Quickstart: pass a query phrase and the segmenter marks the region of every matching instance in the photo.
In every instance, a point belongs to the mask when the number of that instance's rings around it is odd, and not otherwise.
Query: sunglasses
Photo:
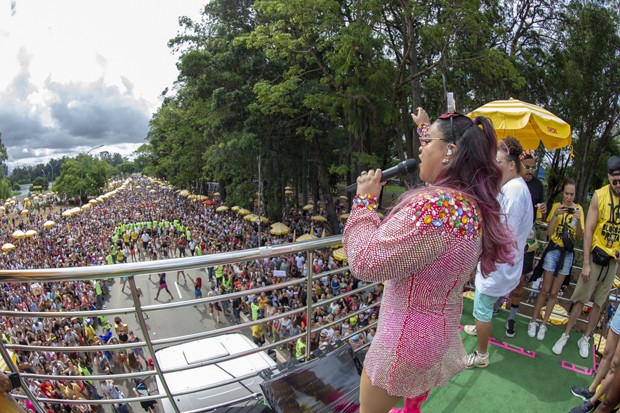
[[[616,180],[612,180],[612,182],[611,182],[613,186],[615,186],[619,184],[620,184],[620,179],[614,179]]]
[[[523,167],[525,170],[529,170],[532,171],[536,170],[536,166],[527,166],[523,165]]]

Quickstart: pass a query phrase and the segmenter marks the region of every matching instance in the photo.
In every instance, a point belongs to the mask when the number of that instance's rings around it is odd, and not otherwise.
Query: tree
[[[34,179],[30,188],[30,191],[37,190],[47,190],[49,187],[49,183],[46,178],[42,177],[38,177]]]
[[[85,154],[80,154],[75,158],[69,159],[62,164],[60,176],[56,180],[52,188],[53,190],[70,198],[79,198],[81,202],[86,202],[89,196],[98,196],[107,184],[109,173],[109,165],[106,161],[97,159]]]

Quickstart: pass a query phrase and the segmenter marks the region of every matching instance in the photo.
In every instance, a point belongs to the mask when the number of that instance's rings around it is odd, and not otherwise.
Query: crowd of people
[[[0,225],[0,239],[14,244],[17,248],[0,255],[0,265],[7,269],[55,268],[110,264],[208,254],[249,248],[266,245],[292,241],[293,234],[272,235],[264,225],[262,230],[233,211],[217,212],[215,206],[210,207],[139,177],[134,177],[114,195],[78,214],[62,217],[62,208],[55,204],[33,205],[28,215],[18,213],[24,206],[19,202],[8,211]],[[70,380],[70,376],[132,372],[150,369],[154,365],[142,348],[113,351],[62,353],[52,351],[57,347],[123,343],[141,341],[118,316],[112,324],[105,316],[89,317],[0,318],[0,332],[5,343],[51,347],[49,351],[15,351],[13,357],[20,372],[68,376],[66,380],[27,380],[34,396],[47,398],[92,400],[93,404],[77,405],[45,403],[50,412],[91,412],[102,408],[95,401],[102,398],[117,398],[123,395],[122,387],[108,381]],[[89,281],[30,283],[4,283],[0,292],[0,310],[24,312],[46,312],[102,309],[111,297],[110,280],[100,279]],[[195,288],[195,297],[219,295],[275,284],[305,275],[308,268],[304,254],[290,254],[279,257],[205,269],[204,275],[193,278],[180,269],[176,277],[189,277]],[[312,322],[319,326],[338,320],[342,321],[312,335],[311,349],[319,348],[352,334],[350,341],[353,346],[359,347],[372,340],[374,331],[354,333],[377,319],[379,307],[372,307],[360,315],[352,316],[348,314],[379,301],[381,286],[315,309]],[[215,322],[239,321],[244,314],[254,320],[302,307],[306,304],[305,282],[296,286],[258,295],[211,304],[211,313]],[[257,344],[291,337],[305,331],[308,322],[304,312],[272,322],[259,324],[251,332]],[[315,302],[350,291],[358,286],[358,281],[346,273],[317,280],[311,293]],[[282,220],[298,237],[306,232],[320,237],[325,228],[310,219],[312,212],[293,208]],[[319,272],[343,266],[327,251],[318,251],[311,265],[314,271]],[[299,340],[290,344],[283,344],[281,348],[293,358],[306,343]],[[38,229],[35,237],[14,239],[12,235],[16,229]],[[148,384],[139,380],[134,383],[125,383],[127,394],[134,395]],[[159,292],[167,290],[166,273],[159,276]],[[123,413],[128,407],[120,402],[114,410]],[[57,225],[44,230],[43,223],[53,220]],[[119,280],[124,290],[126,278]],[[29,401],[24,407],[33,411]],[[143,405],[148,412],[152,405]]]

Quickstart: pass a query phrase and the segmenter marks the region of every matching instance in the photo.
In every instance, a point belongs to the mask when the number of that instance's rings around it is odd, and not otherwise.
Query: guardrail
[[[251,376],[245,376],[183,392],[172,393],[165,379],[164,374],[188,369],[184,368],[163,369],[155,356],[155,350],[163,345],[177,344],[237,331],[263,323],[268,323],[283,317],[305,312],[308,325],[305,332],[255,349],[201,363],[192,364],[189,368],[195,368],[277,348],[306,335],[306,359],[311,359],[311,336],[321,330],[312,328],[312,313],[315,308],[374,287],[374,283],[316,303],[312,303],[312,294],[307,294],[306,305],[277,315],[199,333],[155,340],[146,325],[145,315],[150,312],[218,302],[302,284],[306,285],[306,291],[311,291],[314,280],[348,271],[348,266],[318,274],[312,274],[313,251],[327,248],[341,243],[341,235],[299,243],[260,247],[256,249],[192,257],[91,267],[26,270],[0,270],[0,282],[39,282],[87,280],[129,277],[129,285],[134,306],[94,311],[44,312],[28,312],[0,311],[0,316],[14,318],[39,318],[84,317],[104,315],[135,314],[144,340],[136,343],[57,347],[10,344],[0,343],[0,353],[6,361],[11,359],[7,351],[51,351],[56,353],[89,352],[135,348],[147,348],[156,370],[106,375],[67,376],[20,373],[24,395],[15,395],[19,399],[29,398],[38,413],[46,413],[43,403],[66,404],[104,404],[137,402],[167,398],[175,412],[180,412],[175,402],[174,397],[239,381]],[[218,296],[165,304],[143,305],[133,276],[185,269],[195,269],[275,257],[305,251],[308,277],[287,281],[279,284]],[[158,376],[165,394],[110,400],[81,400],[36,398],[29,389],[27,381],[36,379],[51,380],[94,381],[150,377]],[[375,304],[347,315],[359,314],[379,304]],[[16,373],[18,369],[14,363],[7,362],[9,369]],[[324,328],[342,321],[338,320],[320,327]],[[194,412],[207,411],[211,409],[199,409]],[[375,322],[364,328],[374,327]],[[341,338],[348,339],[353,333]]]
[[[192,364],[189,368],[196,368],[276,348],[288,343],[293,343],[303,336],[307,337],[305,360],[311,359],[311,337],[322,329],[343,322],[339,319],[315,328],[312,315],[314,309],[375,287],[378,283],[370,283],[351,291],[314,303],[309,292],[304,306],[273,316],[203,332],[169,338],[155,339],[149,332],[144,318],[147,313],[203,304],[209,304],[297,285],[304,284],[307,292],[312,290],[314,280],[349,271],[347,266],[317,274],[312,274],[313,251],[329,248],[342,242],[342,236],[334,236],[305,242],[262,247],[255,249],[192,257],[113,265],[69,268],[26,270],[0,270],[0,282],[38,282],[87,280],[128,277],[134,307],[89,311],[51,312],[28,312],[0,311],[0,316],[9,318],[58,317],[84,317],[121,314],[135,314],[144,342],[107,345],[62,347],[36,346],[0,343],[0,352],[12,372],[18,372],[18,368],[11,360],[8,351],[51,351],[56,353],[89,352],[145,347],[150,354],[154,364],[154,371],[145,371],[106,375],[69,376],[20,373],[24,395],[15,395],[19,399],[29,399],[38,413],[46,413],[44,403],[85,405],[140,402],[167,398],[175,412],[181,413],[173,397],[205,390],[239,381],[252,376],[248,375],[212,385],[175,393],[171,392],[163,374],[189,369],[186,367],[163,369],[155,356],[155,350],[163,345],[177,344],[242,330],[255,325],[269,322],[305,311],[307,323],[306,332],[282,339],[259,348],[205,362]],[[275,257],[300,252],[306,252],[307,277],[259,288],[217,296],[164,304],[143,305],[134,279],[136,275],[148,274],[185,269],[195,269]],[[28,388],[29,380],[54,380],[95,381],[149,377],[158,377],[162,385],[164,394],[108,400],[79,400],[36,398]],[[196,413],[258,397],[258,393],[210,408],[191,410]],[[377,302],[347,315],[358,315],[381,304]],[[376,326],[376,322],[341,338],[345,340],[357,333]]]

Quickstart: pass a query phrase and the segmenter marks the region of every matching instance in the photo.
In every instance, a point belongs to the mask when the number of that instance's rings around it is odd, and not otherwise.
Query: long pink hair
[[[496,161],[497,151],[497,138],[489,119],[482,117],[471,119],[463,115],[458,115],[451,118],[437,119],[439,130],[443,136],[443,140],[457,146],[456,154],[452,161],[444,167],[433,186],[412,188],[404,193],[399,199],[397,204],[386,219],[390,219],[396,212],[409,203],[412,198],[423,192],[428,192],[437,189],[460,191],[468,195],[476,204],[481,215],[482,237],[482,250],[480,261],[483,276],[487,276],[496,269],[498,263],[514,264],[513,258],[514,236],[502,221],[499,201],[497,199],[502,183],[502,172]]]

